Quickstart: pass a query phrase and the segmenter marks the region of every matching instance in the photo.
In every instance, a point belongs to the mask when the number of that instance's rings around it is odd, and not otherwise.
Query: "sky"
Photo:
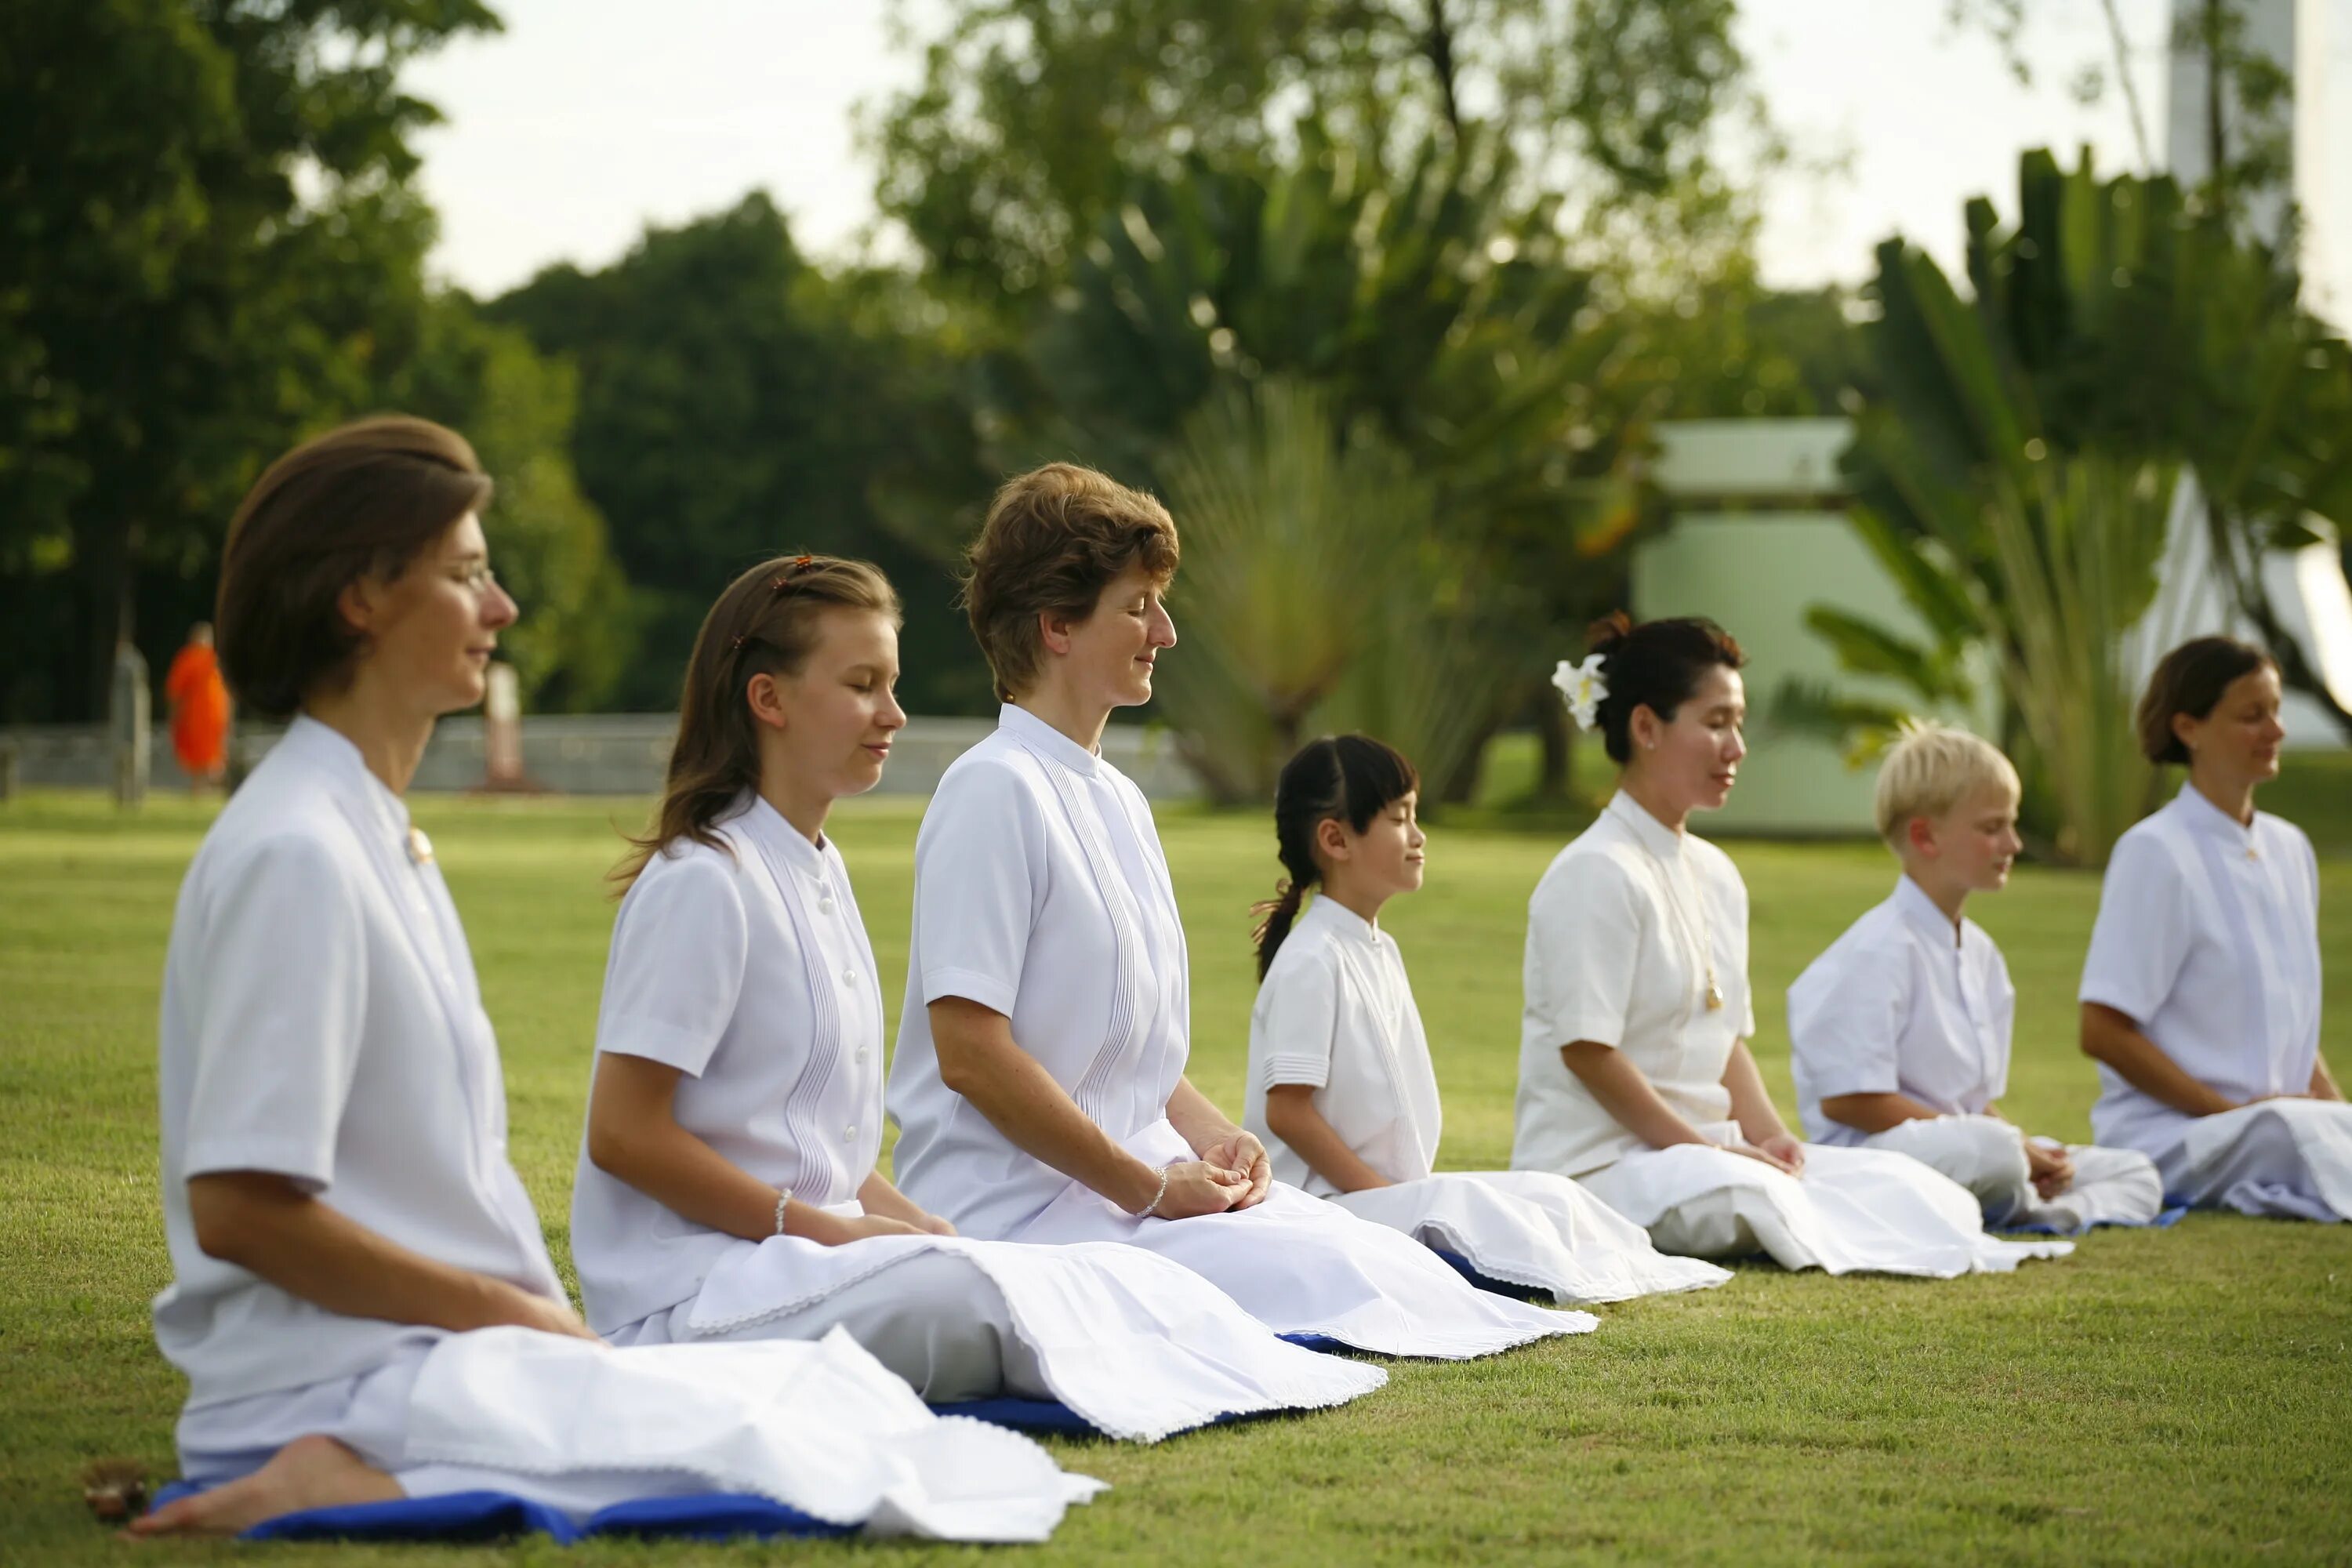
[[[732,205],[754,186],[774,197],[804,252],[841,259],[877,241],[873,165],[858,151],[853,116],[917,79],[914,51],[892,47],[880,0],[494,0],[507,31],[451,47],[413,67],[407,84],[448,118],[419,138],[425,189],[442,216],[435,273],[481,296],[502,292],[558,260],[594,268],[619,258],[648,225],[671,226]],[[1947,0],[1742,0],[1739,26],[1759,90],[1806,166],[1767,187],[1759,256],[1768,282],[1791,288],[1864,279],[1879,240],[1900,232],[1953,267],[1960,248],[1962,202],[1980,193],[2012,209],[2016,153],[2029,146],[2090,147],[2100,168],[2120,172],[2140,166],[2122,94],[2085,109],[2064,88],[2078,65],[2111,58],[2100,5],[2092,0],[2032,0],[2024,48],[2037,79],[2020,87],[1988,38],[1948,24]],[[2352,316],[2352,0],[2296,0],[2302,35],[2297,185],[2307,220],[2305,270],[2312,301],[2339,322]],[[2166,0],[2117,0],[2158,160],[2164,155]],[[919,28],[938,0],[916,0],[908,14]]]

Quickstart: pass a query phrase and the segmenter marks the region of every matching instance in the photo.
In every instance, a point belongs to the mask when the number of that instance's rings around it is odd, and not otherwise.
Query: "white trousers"
[[[1906,1121],[1865,1140],[1864,1146],[1908,1155],[1949,1177],[1977,1195],[1988,1224],[2045,1226],[2062,1235],[2078,1234],[2100,1224],[2147,1224],[2163,1209],[2164,1187],[2154,1163],[2137,1151],[2086,1145],[2065,1146],[2074,1166],[2070,1188],[2045,1202],[2032,1184],[2023,1133],[2011,1123],[1990,1116],[1955,1115]]]
[[[2352,1106],[2337,1101],[2277,1099],[2188,1122],[2178,1142],[2153,1154],[2166,1192],[2174,1201],[2201,1207],[2223,1207],[2252,1215],[2327,1221],[2352,1219]]]
[[[1887,1152],[1808,1144],[1802,1174],[1795,1178],[1758,1161],[1710,1144],[1691,1144],[1636,1153],[1579,1178],[1588,1190],[1646,1230],[1661,1251],[1708,1258],[1765,1253],[1788,1268],[1820,1267],[1827,1273],[1875,1272],[1937,1278],[2012,1269],[2028,1258],[2065,1256],[2071,1243],[2014,1243],[1985,1235],[1977,1201],[1966,1189],[1913,1159]]]
[[[772,1319],[711,1333],[697,1333],[683,1320],[692,1303],[664,1310],[608,1337],[617,1346],[695,1342],[743,1342],[763,1340],[817,1340],[839,1327],[929,1404],[939,1405],[1004,1394],[1044,1401],[1055,1398],[1034,1352],[1015,1331],[1003,1291],[967,1256],[934,1251],[916,1254],[812,1303]]]
[[[296,1438],[318,1434],[341,1441],[416,1498],[488,1489],[524,1498],[582,1521],[603,1507],[646,1498],[730,1491],[761,1496],[830,1523],[861,1527],[868,1532],[981,1541],[1034,1541],[1047,1538],[1067,1505],[1101,1490],[1099,1482],[1063,1473],[1041,1447],[1000,1427],[935,1416],[907,1385],[837,1327],[819,1342],[616,1347],[506,1327],[459,1334],[421,1333],[384,1363],[360,1375],[186,1410],[178,1432],[185,1478],[212,1485],[251,1472]]]
[[[709,1268],[694,1297],[623,1331],[631,1344],[812,1340],[837,1329],[847,1332],[933,1404],[1004,1394],[1063,1403],[1102,1434],[1148,1443],[1229,1415],[1334,1406],[1381,1386],[1383,1371],[1287,1344],[1207,1279],[1174,1262],[1114,1244],[1042,1246],[927,1236],[875,1237],[824,1250],[792,1237],[738,1243]]]

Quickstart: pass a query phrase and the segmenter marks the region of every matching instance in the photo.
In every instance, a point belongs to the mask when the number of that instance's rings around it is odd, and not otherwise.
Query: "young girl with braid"
[[[1385,903],[1422,886],[1427,837],[1416,821],[1418,780],[1410,761],[1378,739],[1355,733],[1312,741],[1286,765],[1277,784],[1275,810],[1277,854],[1287,875],[1255,936],[1261,986],[1252,1015],[1244,1125],[1265,1143],[1276,1177],[1423,1242],[1482,1280],[1542,1291],[1561,1304],[1612,1301],[1720,1284],[1730,1276],[1709,1263],[1660,1254],[1643,1232],[1565,1177],[1542,1172],[1433,1173],[1443,1121],[1431,1053],[1397,942],[1377,922]]]

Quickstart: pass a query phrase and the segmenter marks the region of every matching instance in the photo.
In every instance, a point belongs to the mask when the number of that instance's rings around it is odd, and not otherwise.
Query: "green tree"
[[[362,408],[389,369],[386,347],[412,330],[424,299],[421,263],[432,221],[408,185],[417,162],[407,139],[436,114],[398,86],[405,63],[451,37],[498,26],[479,0],[289,0],[264,6],[227,0],[16,0],[0,18],[0,653],[12,673],[0,704],[16,717],[85,718],[102,706],[105,673],[117,638],[141,633],[152,661],[166,656],[209,600],[211,565],[226,517],[260,463],[316,424]]]
[[[883,278],[863,273],[831,279],[802,259],[772,203],[755,193],[730,211],[671,230],[652,229],[625,258],[599,273],[554,267],[483,310],[577,367],[580,408],[572,447],[583,490],[608,523],[612,546],[630,585],[637,651],[610,691],[626,708],[657,710],[673,705],[694,636],[711,601],[734,574],[782,550],[824,551],[872,558],[895,579],[907,603],[905,696],[926,710],[973,710],[988,700],[945,571],[881,525],[873,491],[885,478],[921,496],[925,475],[946,473],[931,489],[969,497],[983,488],[966,407],[952,384],[920,365],[923,311]]]
[[[382,402],[444,423],[465,433],[498,485],[488,525],[498,573],[522,611],[520,622],[501,637],[501,657],[515,665],[528,708],[593,711],[613,694],[635,661],[637,631],[625,579],[608,548],[604,520],[582,492],[571,461],[577,401],[576,375],[571,365],[541,356],[520,329],[484,321],[471,301],[453,293],[434,299],[425,310],[415,351],[384,391]]]
[[[2352,521],[2352,352],[2321,323],[2297,310],[2270,252],[2240,236],[2226,214],[2189,207],[2168,180],[2098,179],[2088,164],[2064,174],[2045,152],[2021,159],[2019,220],[2004,226],[1981,198],[1968,206],[1969,299],[1923,254],[1897,240],[1883,245],[1873,295],[1883,314],[1868,333],[1878,373],[1847,463],[1859,499],[1855,522],[1930,632],[1924,642],[1822,608],[1809,617],[1853,671],[1894,677],[1927,704],[1973,697],[1977,649],[1991,656],[2004,686],[2011,742],[2026,751],[2039,829],[2059,852],[2095,860],[2139,806],[2130,737],[2114,717],[2129,706],[2116,645],[2149,605],[2179,474],[2193,470],[2220,584],[2263,629],[2291,684],[2334,706],[2310,661],[2271,616],[2255,565],[2265,552],[2310,541],[2305,516]],[[1869,726],[1892,715],[1799,690],[1790,709],[1832,724]]]
[[[874,113],[867,132],[882,165],[878,204],[911,235],[933,276],[950,288],[1003,300],[1015,316],[1067,274],[1082,242],[1138,175],[1174,177],[1191,157],[1286,159],[1302,124],[1323,124],[1341,142],[1399,156],[1433,133],[1484,138],[1509,150],[1525,189],[1567,195],[1580,223],[1671,238],[1653,256],[1691,269],[1693,249],[1740,239],[1745,203],[1712,159],[1709,133],[1729,111],[1762,122],[1732,30],[1733,0],[959,0],[942,33],[921,44],[922,81]]]

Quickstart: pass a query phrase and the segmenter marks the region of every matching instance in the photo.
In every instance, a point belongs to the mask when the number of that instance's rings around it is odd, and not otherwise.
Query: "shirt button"
[[[844,1137],[845,1142],[854,1142],[857,1131],[855,1124],[845,1128]]]
[[[843,980],[845,984],[856,984],[859,978],[858,972],[853,967],[845,967],[843,972]]]
[[[821,913],[831,916],[835,910],[834,900],[828,896],[819,900],[818,909]]]
[[[868,1047],[860,1045],[856,1053],[856,1060],[862,1062],[867,1058]]]

